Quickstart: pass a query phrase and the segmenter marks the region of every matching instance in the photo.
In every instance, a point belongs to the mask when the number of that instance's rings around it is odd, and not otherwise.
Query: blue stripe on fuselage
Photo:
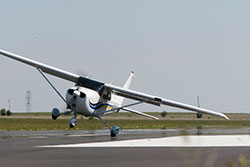
[[[113,106],[106,103],[102,103],[100,102],[96,104],[91,104],[91,102],[89,102],[90,109],[91,107],[92,109],[97,110],[104,106],[110,107],[112,110]]]

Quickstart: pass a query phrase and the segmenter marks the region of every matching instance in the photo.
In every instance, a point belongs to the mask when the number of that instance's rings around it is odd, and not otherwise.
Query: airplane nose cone
[[[73,92],[73,97],[76,98],[76,97],[85,98],[86,96],[86,94],[82,92],[76,90],[76,91]]]
[[[75,97],[80,96],[81,92],[80,92],[76,90],[73,92],[73,96]]]

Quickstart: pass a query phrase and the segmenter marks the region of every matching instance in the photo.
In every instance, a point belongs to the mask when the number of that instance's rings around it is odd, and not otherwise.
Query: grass
[[[115,113],[117,114],[110,115],[104,118],[109,125],[112,126],[116,125],[121,127],[121,129],[156,129],[179,128],[202,127],[236,127],[250,127],[250,114],[227,114],[232,120],[224,120],[217,117],[212,117],[208,115],[204,115],[202,119],[196,119],[196,113],[168,113],[166,118],[162,118],[159,113],[148,113],[161,119],[157,121],[153,120],[140,116],[130,113]],[[72,116],[72,115],[60,117],[59,119],[55,121],[51,119],[51,113],[15,113],[11,116],[0,117],[0,130],[4,131],[13,130],[28,130],[32,131],[37,130],[69,130],[69,120]],[[107,129],[105,125],[99,120],[95,118],[93,119],[87,119],[79,115],[77,126],[73,129],[80,130],[88,130]]]
[[[157,120],[159,121],[151,120],[112,120],[110,119],[105,121],[111,126],[117,125],[121,127],[121,129],[155,129],[178,128],[202,127],[250,127],[250,121],[246,120],[229,120],[231,121],[223,120]],[[33,119],[23,118],[25,119],[19,118],[10,118],[6,119],[0,119],[0,130],[4,131],[13,130],[26,130],[30,131],[41,130],[69,130],[70,128],[68,127],[69,121],[68,119],[59,119],[55,121],[50,119]],[[95,119],[91,120],[85,119],[78,119],[77,127],[73,130],[89,130],[106,129],[105,125],[99,120]]]
[[[33,112],[29,113],[13,113],[13,116],[51,116],[51,113],[49,112]],[[109,115],[109,116],[114,117],[121,117],[119,116],[128,117],[132,117],[136,116],[135,114],[127,112],[121,112],[117,113]],[[197,114],[195,113],[167,113],[166,117],[167,116],[192,116]],[[146,113],[154,116],[161,117],[161,113],[157,112],[148,112]]]

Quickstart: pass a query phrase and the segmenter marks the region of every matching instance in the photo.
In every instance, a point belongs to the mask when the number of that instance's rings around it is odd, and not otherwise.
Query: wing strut
[[[132,106],[137,105],[143,103],[145,103],[141,101],[139,102],[138,102],[130,104],[115,108],[109,110],[96,113],[93,113],[100,119],[99,117],[104,114],[106,113],[110,113],[110,112],[114,111],[118,112],[119,110],[123,110],[136,114],[147,117],[157,120],[158,120],[158,118],[154,116],[138,111],[128,108],[126,108]]]
[[[115,137],[119,132],[120,131],[120,127],[116,126],[113,126],[112,128],[103,120],[101,116],[97,116],[108,128],[109,129],[111,134],[110,135],[111,137]]]
[[[53,85],[45,75],[40,68],[37,68],[37,69],[44,78],[54,90],[66,104],[68,108],[70,106],[68,105],[66,100],[65,99],[60,93]]]
[[[121,109],[135,114],[136,114],[150,118],[155,119],[153,120],[157,120],[160,119],[156,117],[142,112],[138,111],[128,108],[125,107]]]
[[[100,116],[106,113],[110,113],[110,112],[114,111],[118,112],[119,110],[125,108],[123,107],[128,107],[136,105],[143,103],[145,103],[140,101],[138,102],[137,102],[130,104],[119,107],[113,108],[109,110],[105,111],[98,112],[96,111],[93,113],[97,116]]]

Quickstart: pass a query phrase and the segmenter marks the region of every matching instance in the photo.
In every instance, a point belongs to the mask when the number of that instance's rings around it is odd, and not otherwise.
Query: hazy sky
[[[71,0],[45,0],[41,1],[27,0],[18,1],[14,0],[0,0],[1,7],[0,14],[0,48],[74,73],[86,74],[91,72],[92,78],[107,82],[113,81],[113,84],[120,86],[125,82],[131,70],[135,71],[136,77],[132,85],[132,89],[197,106],[196,96],[200,95],[200,102],[202,107],[221,112],[250,112],[250,18],[250,2],[246,0],[211,0],[207,1],[193,0],[176,0],[172,1],[164,0]],[[64,104],[49,86],[36,69],[5,57],[0,56],[0,107],[7,107],[6,99],[11,98],[13,111],[25,111],[25,92],[31,89],[33,100],[32,111],[50,111],[54,107],[63,108]],[[50,76],[51,80],[63,94],[74,84]],[[142,105],[136,108],[142,111],[184,111],[171,108],[151,107],[147,105]]]

